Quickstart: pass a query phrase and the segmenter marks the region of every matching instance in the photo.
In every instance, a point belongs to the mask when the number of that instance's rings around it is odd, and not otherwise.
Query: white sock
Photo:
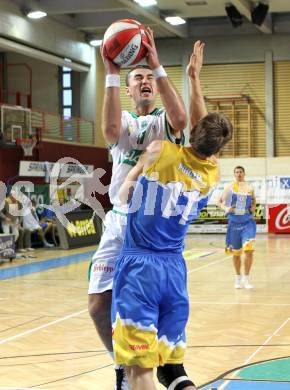
[[[108,352],[114,362],[114,352],[112,351],[108,351]]]

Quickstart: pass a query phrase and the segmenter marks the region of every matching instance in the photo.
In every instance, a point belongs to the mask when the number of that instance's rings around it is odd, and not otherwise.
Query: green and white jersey
[[[166,114],[164,108],[160,109],[156,109],[146,116],[138,116],[135,112],[122,111],[121,124],[121,133],[118,142],[110,147],[113,163],[111,182],[109,192],[110,200],[116,209],[120,208],[120,203],[118,193],[121,185],[124,181],[128,173],[137,162],[141,154],[153,140],[169,140],[174,143],[177,143],[175,138],[171,133],[171,128],[166,118]],[[184,143],[184,139],[178,141],[178,143]],[[122,206],[120,211],[125,211]]]

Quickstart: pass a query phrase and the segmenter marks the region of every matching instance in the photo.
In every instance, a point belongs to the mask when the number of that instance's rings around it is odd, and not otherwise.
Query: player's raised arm
[[[195,126],[200,119],[201,119],[208,114],[204,99],[201,87],[200,78],[200,73],[203,63],[203,53],[205,44],[199,40],[194,43],[193,51],[191,55],[189,63],[187,67],[187,74],[189,78],[189,82],[190,102],[189,106],[190,116],[190,125],[192,129]]]
[[[121,113],[120,90],[120,67],[112,62],[108,57],[105,50],[104,46],[101,46],[101,54],[103,61],[106,75],[105,88],[102,117],[102,129],[103,135],[105,139],[109,144],[113,144],[117,142],[119,138],[121,129]]]
[[[158,55],[154,39],[153,32],[150,28],[146,28],[146,33],[149,43],[143,42],[148,51],[146,58],[148,64],[152,70],[154,75],[156,79],[158,90],[160,94],[161,100],[166,112],[167,119],[172,129],[172,133],[176,136],[186,127],[187,120],[185,107],[183,101],[181,97],[169,79],[163,67],[161,66]]]

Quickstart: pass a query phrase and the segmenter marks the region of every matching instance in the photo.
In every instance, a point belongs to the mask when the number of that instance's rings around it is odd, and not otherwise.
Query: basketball
[[[122,67],[125,67],[136,64],[142,60],[147,54],[147,50],[143,43],[149,41],[145,33],[145,27],[137,21],[130,19],[123,19],[115,22],[110,25],[104,34],[103,43],[106,52],[109,58],[116,64]]]

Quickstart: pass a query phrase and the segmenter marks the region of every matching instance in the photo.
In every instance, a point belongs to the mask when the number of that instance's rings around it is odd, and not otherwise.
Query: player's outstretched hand
[[[103,62],[105,67],[106,73],[107,74],[119,74],[120,72],[120,66],[116,65],[108,56],[104,45],[102,44],[100,47],[100,51]]]
[[[225,214],[229,214],[234,212],[235,208],[233,207],[226,207],[225,210]]]
[[[143,42],[144,46],[146,47],[148,51],[146,57],[146,61],[149,67],[153,70],[159,67],[160,63],[155,43],[153,31],[150,27],[147,27],[145,31],[146,35],[148,39],[148,44],[147,42]]]
[[[199,77],[200,72],[203,64],[203,53],[205,45],[206,44],[199,40],[195,42],[193,47],[193,51],[191,55],[189,63],[186,70],[187,71],[187,75],[191,78]]]

